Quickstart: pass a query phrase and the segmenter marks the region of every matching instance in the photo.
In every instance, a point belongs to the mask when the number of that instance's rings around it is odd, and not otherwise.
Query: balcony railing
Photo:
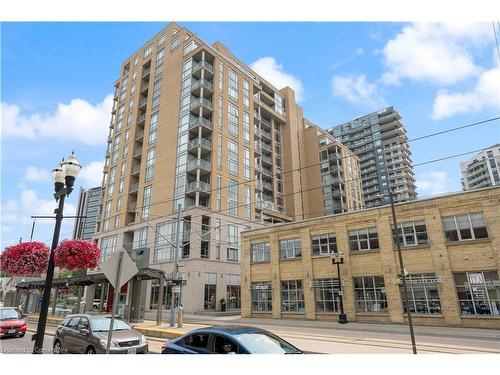
[[[213,87],[212,83],[207,80],[203,79],[199,79],[201,80],[194,80],[191,87],[192,90],[195,90],[202,87],[207,89],[211,91],[213,91]]]
[[[196,182],[192,182],[187,185],[187,192],[194,192],[196,191],[208,193],[210,192],[210,184],[205,182],[199,181],[194,181]]]
[[[272,152],[272,147],[269,145],[265,143],[262,143],[261,145],[262,149],[266,150],[270,152]]]
[[[144,131],[137,131],[135,136],[135,140],[137,141],[141,141],[143,139],[144,135]]]
[[[203,98],[199,98],[197,99],[193,99],[191,102],[191,108],[195,108],[201,106],[207,108],[208,108],[211,110],[213,109],[213,105],[212,102],[207,99]]]
[[[134,158],[140,158],[142,155],[142,147],[139,147],[135,149],[133,155]]]
[[[132,175],[136,175],[140,173],[140,168],[141,166],[139,165],[137,165],[133,167],[132,170]]]
[[[135,210],[137,206],[137,202],[132,202],[134,203],[129,203],[127,206],[127,212],[135,211]]]
[[[211,141],[204,138],[198,138],[191,140],[188,144],[188,148],[190,149],[195,148],[200,146],[206,149],[211,150]]]
[[[209,171],[211,170],[211,162],[203,159],[196,159],[188,162],[187,167],[187,171],[199,168]]]
[[[138,183],[135,183],[131,184],[129,188],[129,192],[130,194],[137,193],[138,189]]]
[[[196,118],[192,119],[189,125],[189,129],[192,129],[198,126],[202,126],[211,130],[213,129],[213,126],[212,121],[206,119],[202,117],[194,117]]]
[[[206,61],[200,61],[202,62],[194,63],[192,67],[192,71],[195,72],[200,69],[202,68],[207,70],[213,73],[213,66],[209,63]]]
[[[268,156],[264,155],[261,156],[261,161],[267,162],[268,164],[272,164],[272,158]]]

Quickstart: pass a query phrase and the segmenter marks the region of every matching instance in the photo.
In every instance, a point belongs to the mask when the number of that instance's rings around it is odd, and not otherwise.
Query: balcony
[[[213,110],[213,105],[211,101],[207,99],[203,98],[195,98],[191,100],[190,110],[191,109],[192,114],[198,115],[199,113],[200,107],[203,116],[207,116],[211,114]]]
[[[264,189],[270,191],[274,191],[274,188],[272,183],[266,182],[264,181],[262,185]]]
[[[206,61],[199,61],[201,62],[197,62],[193,63],[192,68],[192,74],[197,78],[201,78],[201,70],[204,69],[205,71],[205,78],[209,78],[213,76],[213,66],[209,63]]]
[[[140,164],[135,166],[132,169],[131,174],[132,176],[136,176],[139,175],[140,171],[140,166],[141,168]]]
[[[272,153],[272,146],[267,144],[263,142],[262,144],[261,142],[261,148],[266,151],[270,153]]]
[[[261,155],[261,144],[259,143],[255,143],[254,145],[254,149],[255,155]]]
[[[145,114],[141,114],[143,115],[139,115],[137,119],[137,125],[140,127],[144,127],[145,122],[145,118],[146,118]]]
[[[137,194],[138,190],[138,183],[132,183],[134,184],[130,184],[129,189],[129,194]]]
[[[198,169],[200,170],[200,174],[206,174],[211,172],[211,162],[207,160],[201,159],[197,159],[193,160],[190,160],[187,164],[187,172],[190,173],[196,173]]]
[[[143,95],[147,95],[149,87],[149,85],[150,84],[146,83],[142,85],[140,89],[140,93]]]
[[[254,131],[254,138],[260,138],[262,134],[261,130],[257,128],[255,128]]]
[[[272,170],[270,170],[266,168],[262,168],[262,174],[268,177],[273,177],[273,173]]]
[[[260,120],[261,124],[265,126],[269,129],[273,128],[272,127],[271,122],[267,120],[264,118],[260,118]]]
[[[142,79],[148,79],[151,70],[149,66],[148,68],[143,68],[142,75]]]
[[[134,150],[133,157],[135,159],[141,159],[142,153],[142,147],[138,147]]]
[[[262,173],[262,165],[256,164],[254,168],[255,172],[260,173]]]
[[[261,162],[263,162],[269,165],[272,165],[272,158],[268,156],[264,155],[262,155],[261,158]]]
[[[211,193],[210,192],[210,184],[205,182],[200,181],[196,181],[194,182],[188,183],[186,190],[186,194],[192,194],[197,192],[207,194]]]
[[[144,137],[144,131],[142,130],[138,130],[136,133],[135,137],[135,141],[139,142],[143,142],[142,141]]]
[[[266,138],[270,141],[272,141],[272,137],[271,133],[263,129],[261,129],[262,135],[262,136]]]
[[[202,135],[206,135],[210,134],[213,128],[213,126],[212,121],[202,117],[193,117],[189,125],[189,130],[195,132],[197,136],[198,134],[198,128],[201,127],[202,129]]]
[[[203,138],[196,138],[188,142],[188,150],[196,150],[199,146],[202,150],[202,155],[204,151],[210,152],[212,148],[210,140]]]
[[[137,202],[132,202],[127,205],[127,212],[133,212],[135,211],[137,206]]]
[[[262,209],[275,210],[275,206],[274,202],[270,201],[265,201],[257,201],[256,204],[256,208]]]
[[[138,109],[142,111],[144,111],[146,107],[147,103],[147,97],[142,99],[139,102]]]
[[[213,87],[212,83],[205,79],[201,79],[197,80],[193,80],[191,87],[191,92],[197,96],[201,96],[201,88],[203,88],[204,94],[204,95],[208,93],[211,94],[213,93]]]

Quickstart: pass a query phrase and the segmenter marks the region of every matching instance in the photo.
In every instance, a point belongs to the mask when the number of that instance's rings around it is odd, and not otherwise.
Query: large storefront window
[[[157,309],[158,307],[159,293],[159,287],[158,282],[159,281],[155,280],[152,283],[151,292],[150,305],[150,309]],[[171,288],[166,285],[164,285],[163,290],[163,301],[164,309],[170,310],[171,298]]]
[[[304,312],[305,307],[302,280],[291,280],[289,281],[282,281],[281,286],[281,303],[283,312]]]
[[[217,274],[213,273],[206,273],[206,281],[204,289],[204,310],[216,310],[217,303],[216,296],[216,284]]]
[[[354,277],[355,296],[356,304],[356,312],[385,312],[388,308],[383,276],[371,276],[369,277]]]
[[[251,284],[251,301],[252,311],[272,311],[272,288],[270,282],[259,282]]]
[[[434,274],[415,274],[406,276],[407,284],[407,289],[409,301],[409,307],[412,314],[441,314],[441,308],[438,288],[439,278]],[[406,306],[403,289],[401,285],[400,289],[403,308],[406,314]]]
[[[339,311],[340,307],[339,284],[338,279],[330,278],[326,279],[315,279],[312,284],[314,291],[316,310],[318,312],[332,312],[336,313]]]
[[[497,271],[480,271],[478,272],[472,272],[458,273],[454,274],[455,282],[461,313],[463,315],[491,315],[496,316],[500,315],[500,285],[499,276]]]

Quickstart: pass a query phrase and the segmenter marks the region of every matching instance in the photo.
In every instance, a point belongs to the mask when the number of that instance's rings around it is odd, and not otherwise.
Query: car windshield
[[[235,335],[234,338],[247,348],[251,353],[258,354],[294,354],[302,352],[279,337],[269,332],[253,332],[251,333],[247,333]]]
[[[22,317],[21,316],[18,310],[14,309],[0,309],[0,320],[10,320],[19,319]]]
[[[93,318],[91,321],[92,328],[94,332],[105,332],[109,331],[110,326],[111,322],[111,318],[109,317],[103,317],[101,318]],[[113,331],[126,330],[130,330],[131,328],[128,324],[123,321],[123,320],[115,318],[113,326]]]

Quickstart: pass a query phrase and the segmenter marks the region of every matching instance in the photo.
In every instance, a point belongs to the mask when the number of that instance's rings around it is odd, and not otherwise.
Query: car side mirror
[[[79,331],[81,334],[86,336],[90,334],[90,331],[89,330],[85,328],[81,328]]]

